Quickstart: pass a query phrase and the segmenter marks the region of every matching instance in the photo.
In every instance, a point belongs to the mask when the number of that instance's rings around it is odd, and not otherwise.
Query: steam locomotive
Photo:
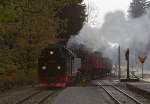
[[[111,71],[112,63],[110,59],[108,58],[103,57],[101,53],[99,52],[90,53],[90,52],[83,50],[85,48],[77,49],[69,49],[60,44],[50,44],[49,46],[42,51],[38,61],[38,68],[39,82],[42,86],[51,87],[59,87],[63,88],[70,84],[72,84],[77,78],[89,80],[98,78],[103,77],[108,73],[112,72]]]
[[[62,45],[58,44],[50,44],[48,47],[43,50],[39,58],[38,63],[38,73],[39,81],[41,85],[41,86],[50,87],[65,87],[69,84],[73,82],[77,75],[77,71],[80,66],[81,61],[79,60],[81,59],[77,58],[75,54],[71,51]]]

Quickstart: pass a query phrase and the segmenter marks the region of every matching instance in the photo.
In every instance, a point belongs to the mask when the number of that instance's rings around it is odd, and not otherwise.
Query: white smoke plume
[[[99,28],[94,28],[85,24],[85,25],[82,29],[77,36],[73,37],[72,36],[68,42],[68,47],[69,47],[73,44],[82,44],[86,46],[91,52],[96,51],[104,52],[103,53],[104,55],[109,57],[115,62],[113,63],[117,63],[118,55],[118,48],[119,44],[121,48],[121,60],[123,64],[125,62],[125,58],[124,55],[127,48],[131,49],[130,50],[130,64],[134,66],[138,63],[139,64],[138,56],[141,55],[146,55],[148,56],[148,60],[146,60],[145,67],[147,70],[150,66],[149,64],[150,62],[150,16],[150,12],[148,12],[144,15],[136,19],[130,19],[126,18],[124,13],[121,11],[115,11],[117,12],[108,13],[105,17],[105,21],[101,27]]]

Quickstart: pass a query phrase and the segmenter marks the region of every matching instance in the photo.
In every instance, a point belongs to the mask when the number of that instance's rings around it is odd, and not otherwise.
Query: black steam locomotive
[[[39,67],[38,68],[39,81],[42,86],[49,87],[65,87],[70,83],[73,81],[77,74],[78,69],[80,65],[77,65],[77,63],[80,63],[80,59],[76,58],[76,55],[70,50],[65,47],[63,46],[65,45],[57,44],[50,44],[48,47],[43,50],[39,58],[38,63]]]

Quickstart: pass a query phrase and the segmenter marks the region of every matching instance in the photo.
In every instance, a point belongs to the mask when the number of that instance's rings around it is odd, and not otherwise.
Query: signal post
[[[138,57],[142,65],[142,80],[143,78],[143,69],[144,63],[147,58],[147,56],[140,56]]]
[[[129,79],[130,78],[129,73],[129,48],[127,48],[127,50],[125,54],[126,59],[127,63],[127,79]]]

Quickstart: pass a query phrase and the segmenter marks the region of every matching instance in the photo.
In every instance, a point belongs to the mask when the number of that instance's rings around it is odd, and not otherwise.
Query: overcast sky
[[[150,38],[150,23],[148,22],[150,17],[150,12],[148,12],[144,15],[140,17],[137,19],[128,19],[124,17],[127,16],[127,12],[129,8],[130,4],[132,0],[84,0],[84,1],[89,8],[88,13],[89,11],[88,26],[86,23],[83,27],[79,33],[79,34],[74,37],[73,37],[69,40],[68,45],[71,45],[71,43],[76,43],[85,45],[89,50],[90,51],[98,51],[103,52],[104,56],[112,58],[114,63],[118,63],[118,45],[120,45],[121,49],[121,61],[123,65],[125,61],[125,57],[124,55],[127,48],[130,48],[130,65],[132,65],[135,67],[141,67],[138,58],[139,55],[146,55],[149,57],[144,66],[145,68],[143,69],[149,69],[150,65],[149,63],[150,61],[150,54],[148,46],[149,46]],[[104,18],[105,16],[106,14],[106,18]]]
[[[125,12],[126,14],[129,7],[129,5],[132,0],[85,0],[85,2],[87,5],[87,7],[89,3],[89,20],[90,24],[91,24],[97,27],[101,25],[104,21],[104,16],[107,14],[105,13],[112,12],[113,12],[117,10],[121,10]]]

